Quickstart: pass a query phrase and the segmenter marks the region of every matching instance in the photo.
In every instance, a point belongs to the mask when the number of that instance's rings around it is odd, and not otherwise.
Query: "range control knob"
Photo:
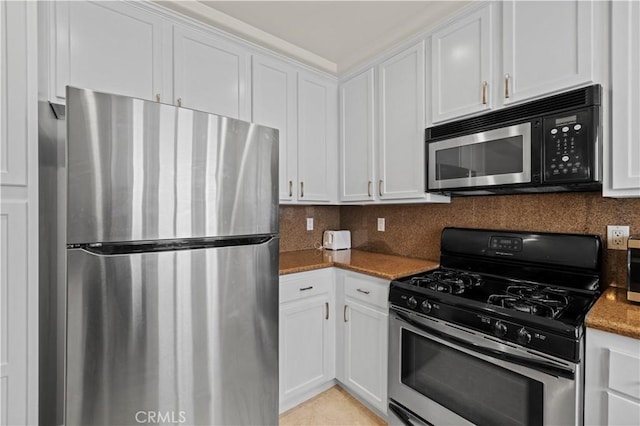
[[[417,301],[414,297],[410,297],[407,301],[406,303],[408,307],[412,309],[416,307],[417,305]]]
[[[525,328],[521,328],[518,332],[517,335],[517,339],[519,343],[523,344],[527,344],[531,342],[531,335]]]
[[[494,324],[493,329],[495,334],[499,337],[504,337],[507,333],[507,326],[503,323],[500,321],[498,321]]]
[[[432,307],[430,303],[426,300],[422,302],[421,307],[422,312],[426,313],[430,313],[432,309]]]

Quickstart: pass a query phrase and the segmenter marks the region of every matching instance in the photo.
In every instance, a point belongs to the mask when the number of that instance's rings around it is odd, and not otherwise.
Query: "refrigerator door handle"
[[[200,238],[173,240],[145,241],[136,241],[124,243],[101,243],[71,244],[67,245],[67,249],[81,249],[87,252],[97,255],[122,255],[127,254],[171,251],[201,249],[257,245],[266,243],[273,239],[274,235],[263,235],[237,238]]]

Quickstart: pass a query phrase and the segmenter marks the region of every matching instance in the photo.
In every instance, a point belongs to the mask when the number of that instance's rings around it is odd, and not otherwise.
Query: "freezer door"
[[[167,423],[205,425],[276,425],[278,416],[278,238],[257,245],[106,256],[100,256],[78,249],[69,250],[66,374],[66,425],[136,425],[142,423]]]
[[[278,233],[278,130],[229,118],[159,103],[67,87],[68,226],[67,243],[109,242],[263,234]]]

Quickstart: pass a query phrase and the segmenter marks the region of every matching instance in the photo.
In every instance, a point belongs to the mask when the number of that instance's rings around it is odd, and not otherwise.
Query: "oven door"
[[[435,142],[429,142],[428,147],[428,190],[441,190],[455,188],[468,188],[508,184],[530,183],[532,174],[531,167],[531,123],[527,122],[511,126]]]
[[[392,307],[390,312],[389,351],[389,392],[390,424],[409,425],[413,424],[454,425],[476,424],[493,425],[577,425],[582,423],[582,372],[577,364],[536,354],[516,345],[502,343],[497,339],[441,321],[432,319]]]

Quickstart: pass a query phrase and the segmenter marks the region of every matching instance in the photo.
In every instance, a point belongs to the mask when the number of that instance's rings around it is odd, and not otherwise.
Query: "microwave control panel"
[[[593,110],[582,110],[543,118],[543,150],[544,154],[543,167],[544,178],[545,182],[577,182],[591,180],[591,168],[593,152],[595,145],[592,127],[592,118]]]

